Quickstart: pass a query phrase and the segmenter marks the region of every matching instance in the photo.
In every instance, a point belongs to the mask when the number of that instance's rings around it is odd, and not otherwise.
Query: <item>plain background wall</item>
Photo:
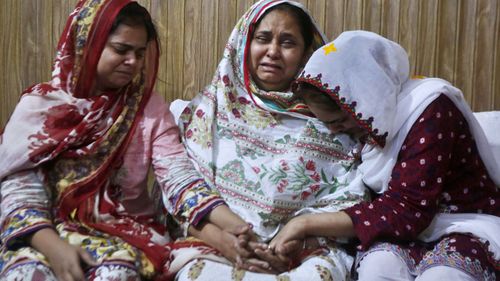
[[[466,98],[474,111],[500,110],[500,1],[496,0],[304,0],[298,1],[306,5],[328,38],[332,39],[344,30],[363,29],[376,32],[400,43],[409,52],[413,74],[441,77],[450,81],[463,90]],[[240,17],[255,0],[140,0],[139,2],[148,8],[154,18],[161,37],[161,62],[157,90],[169,101],[178,98],[189,99],[204,87],[212,78],[231,30]],[[4,126],[16,103],[22,90],[35,83],[48,80],[57,42],[68,15],[76,4],[77,0],[0,0],[0,109],[0,127]]]

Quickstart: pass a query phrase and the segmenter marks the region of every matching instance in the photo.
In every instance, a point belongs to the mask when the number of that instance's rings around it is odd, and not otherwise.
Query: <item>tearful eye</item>
[[[254,40],[259,43],[266,43],[270,41],[270,36],[267,34],[259,33],[255,35],[253,39]]]
[[[145,57],[145,53],[142,51],[137,53],[136,52],[136,57],[139,59],[143,59]]]
[[[117,54],[124,55],[126,54],[128,50],[126,49],[118,48],[114,48],[114,49]]]
[[[285,40],[287,41],[283,41],[282,44],[283,46],[288,47],[292,47],[296,45],[296,43],[294,41],[290,40]]]

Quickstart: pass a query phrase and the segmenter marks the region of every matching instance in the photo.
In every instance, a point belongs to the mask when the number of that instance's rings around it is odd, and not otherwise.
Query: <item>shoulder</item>
[[[153,118],[166,114],[170,114],[169,105],[164,99],[161,95],[154,91],[149,99],[149,100],[146,105],[144,111],[144,115],[148,118]]]
[[[422,120],[432,120],[432,122],[441,122],[449,126],[456,122],[462,124],[466,123],[464,116],[462,113],[450,98],[443,94],[442,94],[428,105],[421,115],[419,119]]]
[[[449,97],[444,94],[440,94],[434,101],[430,103],[426,110],[427,111],[431,110],[434,111],[448,111],[454,113],[456,113],[461,116],[462,114],[455,104],[454,103]]]

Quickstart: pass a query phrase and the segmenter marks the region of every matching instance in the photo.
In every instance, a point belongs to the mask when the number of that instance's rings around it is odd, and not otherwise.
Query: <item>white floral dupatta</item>
[[[351,206],[364,198],[366,190],[363,185],[349,185],[355,177],[358,160],[355,154],[360,145],[346,136],[334,137],[318,120],[301,115],[274,110],[275,106],[270,106],[258,96],[274,96],[283,99],[292,99],[292,93],[261,92],[256,94],[257,88],[251,80],[245,63],[248,52],[250,30],[255,22],[268,8],[284,2],[303,8],[300,4],[288,1],[267,1],[257,2],[240,20],[233,31],[226,46],[224,55],[211,84],[192,101],[180,116],[179,125],[184,143],[190,155],[208,182],[217,188],[232,210],[254,226],[254,231],[265,241],[271,239],[283,224],[298,212],[305,212],[323,210],[338,210]],[[324,38],[318,30],[313,44],[315,49],[324,43]]]

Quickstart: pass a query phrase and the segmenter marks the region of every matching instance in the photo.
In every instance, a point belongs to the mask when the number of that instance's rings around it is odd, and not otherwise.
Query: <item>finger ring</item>
[[[268,245],[267,249],[271,251],[274,251],[273,247],[270,246],[272,245]]]

